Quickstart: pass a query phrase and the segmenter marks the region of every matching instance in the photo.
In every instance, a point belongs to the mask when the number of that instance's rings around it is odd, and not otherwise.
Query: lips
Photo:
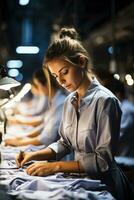
[[[71,86],[72,85],[64,85],[65,88],[69,89]]]

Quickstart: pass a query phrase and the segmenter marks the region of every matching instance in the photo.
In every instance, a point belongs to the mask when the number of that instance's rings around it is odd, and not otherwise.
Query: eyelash
[[[68,69],[67,68],[64,72],[60,73],[61,77],[63,75],[66,75],[68,73]],[[53,74],[54,78],[57,79],[58,77],[58,76]]]
[[[66,70],[62,72],[61,75],[66,75],[68,73],[68,69],[64,69]]]

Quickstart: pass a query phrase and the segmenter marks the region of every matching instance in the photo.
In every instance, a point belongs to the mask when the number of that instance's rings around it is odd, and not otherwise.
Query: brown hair
[[[33,77],[32,83],[33,83],[35,87],[37,85],[34,83],[34,79],[37,79],[39,82],[40,84],[41,82],[42,86],[47,86],[49,91],[49,101],[51,98],[51,89],[54,88],[52,89],[56,90],[60,87],[59,86],[57,82],[54,77],[50,74],[48,70],[45,68],[43,69],[42,68],[38,69],[38,70],[34,72]],[[49,102],[50,104],[50,101]]]
[[[88,71],[89,56],[88,53],[81,43],[79,39],[79,38],[78,34],[74,28],[62,28],[59,33],[59,39],[53,41],[49,46],[47,50],[45,55],[44,62],[44,63],[47,68],[47,62],[57,57],[62,57],[67,61],[73,64],[74,65],[78,65],[80,56],[84,57],[86,61],[85,71],[86,70]]]
[[[68,62],[74,65],[74,66],[78,66],[80,60],[80,56],[81,57],[85,58],[86,63],[85,61],[84,71],[90,73],[92,69],[88,69],[89,57],[87,50],[84,48],[80,40],[79,41],[79,36],[77,32],[74,28],[62,28],[59,33],[59,37],[58,39],[53,41],[49,46],[46,52],[43,63],[43,68],[46,69],[48,68],[47,63],[48,62],[53,59],[58,57],[62,57]],[[47,76],[49,80],[49,78],[49,72],[47,72]],[[50,85],[49,85],[51,88],[51,84],[50,81],[49,81]]]

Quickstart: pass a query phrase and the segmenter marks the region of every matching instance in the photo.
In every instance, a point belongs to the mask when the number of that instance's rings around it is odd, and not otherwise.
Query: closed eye
[[[69,71],[68,68],[64,68],[60,73],[62,75],[66,75],[68,72]]]
[[[69,69],[68,68],[64,68],[59,72],[59,76],[62,76],[68,74]],[[58,75],[54,73],[52,73],[52,76],[57,79],[58,77]]]

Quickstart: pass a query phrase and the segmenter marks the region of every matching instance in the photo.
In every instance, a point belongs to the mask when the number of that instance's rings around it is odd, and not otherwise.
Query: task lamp
[[[20,83],[12,78],[8,77],[7,75],[6,68],[5,70],[4,66],[0,66],[0,89],[6,90],[10,90],[11,88],[16,87],[20,85]]]
[[[12,97],[12,92],[11,88],[16,87],[20,85],[20,83],[12,78],[11,78],[7,76],[7,72],[4,66],[1,65],[0,68],[0,89],[3,90],[7,90],[10,96],[9,95],[9,99],[13,97],[14,95]],[[2,108],[3,104],[1,105],[0,106],[0,142],[1,144],[3,134],[6,132],[6,121],[7,121],[4,110]]]

